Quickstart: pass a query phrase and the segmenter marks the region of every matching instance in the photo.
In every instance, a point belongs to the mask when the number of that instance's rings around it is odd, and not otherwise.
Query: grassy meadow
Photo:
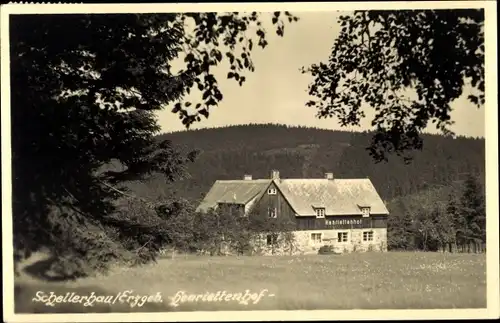
[[[340,255],[229,257],[181,256],[161,259],[156,263],[133,268],[115,268],[106,276],[99,275],[73,281],[53,282],[43,282],[24,273],[15,279],[15,313],[60,313],[146,311],[239,310],[303,310],[326,309],[432,309],[455,308],[486,308],[486,254],[457,254],[402,252],[383,253],[355,253]],[[113,305],[103,304],[85,307],[81,304],[64,303],[50,306],[32,301],[38,291],[53,292],[59,295],[74,292],[80,295],[88,295],[93,292],[97,295],[115,295],[126,290],[133,290],[134,295],[155,295],[161,293],[162,303],[146,303],[141,307],[117,303]],[[170,306],[171,298],[181,290],[189,294],[201,294],[225,291],[228,301],[203,301],[200,295],[197,301],[178,302],[176,307]],[[245,294],[259,293],[266,289],[255,305],[251,298],[247,305],[238,301],[234,293],[242,293],[241,301]]]

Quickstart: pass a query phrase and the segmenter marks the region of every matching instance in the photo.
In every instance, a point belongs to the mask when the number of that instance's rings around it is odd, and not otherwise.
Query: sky
[[[246,81],[241,88],[234,80],[226,80],[228,67],[224,65],[217,67],[214,71],[224,98],[218,106],[210,110],[210,117],[192,125],[191,129],[207,128],[252,123],[273,123],[308,126],[336,130],[347,130],[362,131],[371,129],[371,117],[374,115],[370,109],[365,110],[367,117],[362,120],[360,127],[341,127],[336,118],[320,119],[316,117],[317,109],[304,106],[310,98],[307,92],[308,85],[313,81],[312,76],[300,72],[299,68],[323,61],[328,59],[334,41],[340,29],[337,19],[341,12],[322,12],[303,12],[293,13],[300,17],[298,22],[286,25],[284,37],[279,37],[269,28],[266,36],[269,44],[264,50],[256,46],[251,54],[256,71],[246,73]],[[451,103],[452,110],[451,117],[455,123],[451,128],[457,135],[485,137],[484,108],[479,109],[469,102],[466,94]],[[176,115],[171,112],[171,106],[157,113],[163,132],[186,130]],[[428,128],[425,132],[436,133],[436,129]],[[271,20],[267,17],[262,15],[262,19]]]

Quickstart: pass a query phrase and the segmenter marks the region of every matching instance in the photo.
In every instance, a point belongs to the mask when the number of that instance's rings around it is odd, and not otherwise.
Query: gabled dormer
[[[369,217],[371,212],[371,208],[370,205],[360,204],[358,204],[358,206],[361,212],[363,218],[364,217]]]
[[[318,204],[317,204],[312,205],[312,206],[315,212],[316,216],[316,218],[325,218],[326,213],[326,209],[324,205]]]

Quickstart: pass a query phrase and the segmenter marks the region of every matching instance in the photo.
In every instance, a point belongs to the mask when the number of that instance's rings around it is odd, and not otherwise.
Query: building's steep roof
[[[198,207],[196,211],[206,211],[212,207],[216,207],[218,203],[227,203],[246,204],[256,196],[263,193],[270,184],[272,180],[268,179],[260,179],[256,180],[217,180]]]
[[[275,182],[296,213],[300,216],[316,215],[314,208],[320,207],[325,208],[326,215],[352,215],[361,214],[360,206],[369,206],[371,214],[389,214],[388,210],[369,179],[336,179],[332,180],[326,179],[283,179]]]
[[[387,208],[369,179],[258,179],[256,180],[232,180],[216,181],[199,206],[196,211],[205,211],[212,207],[216,207],[218,203],[233,203],[245,205],[254,198],[265,193],[268,187],[273,181],[298,216],[315,216],[315,208],[325,208],[325,215],[361,215],[361,207],[371,207],[370,214],[389,214]]]

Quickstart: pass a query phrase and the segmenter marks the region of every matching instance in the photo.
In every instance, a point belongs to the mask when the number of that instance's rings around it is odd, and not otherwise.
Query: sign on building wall
[[[326,220],[326,224],[329,225],[339,225],[354,224],[352,225],[358,224],[362,224],[362,219],[336,219],[332,220]]]
[[[387,217],[374,217],[364,218],[360,216],[347,216],[343,217],[333,216],[324,218],[308,217],[296,217],[298,230],[310,230],[333,229],[347,230],[348,229],[360,229],[383,228],[387,228]]]
[[[325,223],[328,228],[337,229],[342,229],[359,228],[363,228],[363,220],[361,219],[328,219],[324,220],[326,221]]]
[[[325,220],[325,224],[327,228],[336,229],[353,229],[372,228],[372,223],[370,218],[344,218],[340,219],[327,219]]]

